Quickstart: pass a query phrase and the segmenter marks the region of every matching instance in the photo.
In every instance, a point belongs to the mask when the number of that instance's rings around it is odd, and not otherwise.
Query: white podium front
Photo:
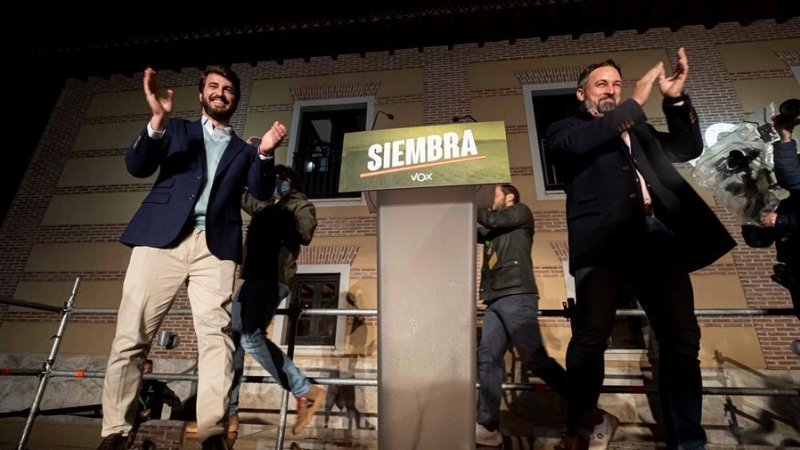
[[[380,450],[471,450],[475,448],[476,381],[476,215],[474,186],[450,186],[420,189],[377,191],[378,231],[378,437]]]

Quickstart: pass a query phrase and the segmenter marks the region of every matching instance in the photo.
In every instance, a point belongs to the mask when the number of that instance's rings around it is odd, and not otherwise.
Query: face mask
[[[276,184],[274,195],[280,197],[282,197],[289,193],[290,189],[291,189],[290,185],[287,181],[283,180],[279,180]]]

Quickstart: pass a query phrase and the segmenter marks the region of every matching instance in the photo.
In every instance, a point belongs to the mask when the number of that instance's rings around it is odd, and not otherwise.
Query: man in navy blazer
[[[669,449],[705,449],[706,437],[701,425],[702,391],[700,368],[698,359],[700,331],[694,311],[694,298],[689,273],[711,264],[735,246],[734,240],[708,206],[673,167],[672,162],[685,162],[700,155],[703,147],[697,115],[683,89],[688,72],[688,59],[681,47],[675,72],[667,77],[661,61],[638,80],[630,100],[621,100],[622,77],[620,69],[611,59],[588,67],[580,75],[576,95],[582,107],[576,116],[553,123],[547,131],[547,152],[565,179],[570,272],[576,277],[576,306],[571,312],[572,337],[567,351],[568,434],[557,449],[586,450],[593,427],[602,420],[596,409],[604,374],[604,353],[613,328],[618,298],[632,292],[645,311],[659,344],[658,376],[661,408]],[[659,85],[669,132],[662,132],[649,125],[643,107],[655,82]]]
[[[194,122],[171,117],[173,90],[167,90],[162,94],[156,82],[155,71],[147,67],[144,73],[144,91],[153,116],[128,151],[125,160],[128,171],[135,177],[148,177],[158,172],[156,181],[119,241],[133,248],[123,287],[116,332],[108,363],[103,390],[103,424],[101,449],[125,449],[132,428],[134,406],[146,353],[179,288],[186,282],[198,343],[197,436],[204,450],[226,449],[225,437],[229,392],[232,380],[232,357],[234,346],[230,336],[230,306],[236,266],[242,259],[242,223],[239,200],[245,188],[257,198],[267,200],[275,185],[273,150],[286,135],[286,128],[277,121],[264,135],[258,148],[245,143],[228,125],[241,95],[239,78],[229,67],[216,66],[205,69],[199,84],[199,97],[203,116]]]

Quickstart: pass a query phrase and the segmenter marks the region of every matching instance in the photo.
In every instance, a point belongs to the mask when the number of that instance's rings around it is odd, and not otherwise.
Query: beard
[[[506,208],[505,200],[500,202],[496,203],[493,204],[492,210],[495,211],[500,211]]]
[[[231,106],[225,110],[218,109],[211,105],[205,97],[200,102],[204,110],[208,116],[217,122],[227,122],[232,116],[235,111],[235,106]]]
[[[586,110],[589,111],[593,109],[601,113],[606,113],[612,111],[616,108],[617,104],[614,102],[601,102],[601,104],[597,104],[586,98],[583,103]]]

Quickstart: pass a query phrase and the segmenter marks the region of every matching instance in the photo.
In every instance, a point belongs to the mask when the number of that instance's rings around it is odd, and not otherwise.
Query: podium
[[[370,209],[378,215],[378,440],[380,449],[401,450],[474,450],[475,442],[477,350],[476,333],[476,272],[477,268],[476,199],[492,189],[494,184],[510,181],[504,122],[487,122],[372,131],[345,135],[340,191],[368,191]]]

